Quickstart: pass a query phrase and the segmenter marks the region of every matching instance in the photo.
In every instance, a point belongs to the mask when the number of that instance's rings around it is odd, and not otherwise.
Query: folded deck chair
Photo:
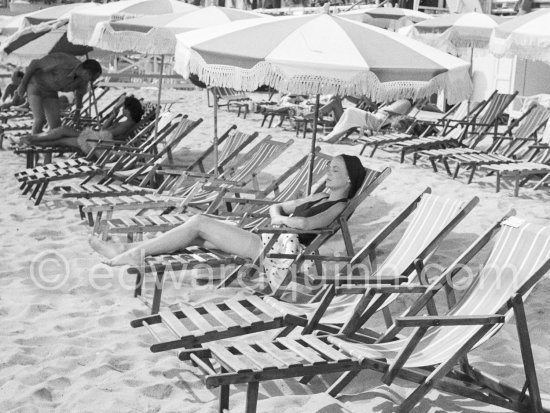
[[[427,156],[435,172],[437,172],[436,162],[442,162],[448,174],[455,179],[459,172],[460,168],[464,166],[470,169],[468,184],[472,181],[475,173],[478,168],[483,165],[501,164],[514,163],[519,157],[528,156],[529,151],[524,151],[521,154],[520,150],[530,143],[535,144],[537,141],[537,134],[545,125],[550,115],[550,110],[540,106],[532,106],[507,128],[503,135],[499,135],[492,144],[486,151],[482,151],[468,148],[456,148],[436,149],[418,152],[418,157]],[[455,162],[455,168],[454,173],[452,173],[448,161]]]
[[[242,228],[251,230],[265,222],[269,217],[269,209],[271,205],[305,196],[306,192],[309,173],[309,157],[305,156],[262,191],[251,188],[235,188],[223,187],[225,191],[237,196],[222,198],[218,215],[210,215],[223,220],[235,222]],[[145,215],[107,220],[103,220],[102,225],[106,234],[126,234],[129,239],[136,240],[136,234],[141,238],[143,233],[154,232],[165,232],[187,221],[189,214],[170,213],[157,215]],[[317,182],[326,174],[327,168],[333,158],[317,151],[313,175],[313,182]],[[239,197],[242,195],[248,195],[253,197]]]
[[[134,175],[119,179],[116,176],[101,180],[96,183],[76,184],[56,188],[63,198],[82,198],[105,197],[135,195],[155,192],[162,193],[172,186],[182,173],[195,171],[201,173],[205,173],[204,161],[214,152],[214,146],[210,145],[206,150],[188,165],[178,165],[172,164],[168,166],[157,164],[147,173],[145,177]],[[232,125],[218,140],[219,150],[219,163],[221,168],[235,156],[245,147],[254,140],[257,134],[248,135],[238,131],[236,125]],[[137,186],[130,183],[136,180],[141,180]],[[208,173],[214,173],[213,167]],[[156,182],[162,179],[162,183]]]
[[[354,284],[363,282],[349,271],[367,260],[370,267],[375,268],[367,277],[378,280],[385,278],[390,283],[412,282],[416,277],[415,269],[419,267],[418,261],[426,263],[442,241],[479,201],[475,197],[469,203],[431,195],[428,188],[409,205],[355,255],[337,276],[322,277],[321,282],[328,282],[331,290],[325,288],[307,304],[288,303],[270,296],[255,295],[238,300],[234,299],[218,303],[195,307],[183,305],[176,311],[163,310],[157,315],[145,317],[132,321],[132,327],[147,327],[158,342],[150,348],[154,352],[177,348],[188,348],[197,347],[207,342],[245,334],[286,327],[285,335],[296,325],[302,325],[306,333],[318,328],[325,330],[328,324],[342,324],[351,317],[361,296],[353,294],[335,296],[334,284]],[[382,264],[376,268],[375,255],[380,244],[405,220],[411,218],[403,235]],[[359,321],[362,326],[368,317],[376,311],[387,309],[389,304],[398,295],[384,296],[380,295],[371,297],[370,311],[363,311],[364,317]],[[318,260],[329,260],[333,257],[316,256]]]
[[[205,375],[203,379],[207,387],[220,387],[220,411],[229,408],[230,384],[248,383],[246,412],[255,412],[260,381],[303,376],[307,380],[313,375],[338,372],[347,372],[327,390],[334,397],[363,369],[371,369],[383,372],[383,383],[390,385],[397,376],[420,385],[394,410],[401,413],[415,412],[415,406],[433,388],[515,411],[541,413],[545,411],[542,406],[523,302],[531,290],[550,268],[550,228],[510,220],[504,222],[487,261],[460,301],[444,316],[417,316],[418,312],[440,291],[452,292],[452,279],[496,232],[501,224],[497,224],[481,237],[449,268],[428,287],[422,285],[425,291],[403,316],[396,319],[395,325],[373,345],[349,339],[346,324],[338,335],[304,335],[293,338],[281,337],[273,341],[259,340],[252,343],[227,345],[208,343],[204,349],[182,351],[178,357],[182,360],[193,360]],[[466,357],[470,351],[493,336],[513,314],[515,318],[526,381],[522,391],[483,373],[469,364]],[[408,338],[388,341],[398,330],[405,327],[415,327]],[[204,358],[211,358],[221,367],[218,372]],[[403,289],[396,285],[395,290]]]
[[[136,286],[134,295],[144,300],[146,304],[151,306],[153,315],[158,313],[160,306],[165,272],[188,270],[199,267],[206,268],[216,268],[222,265],[232,265],[237,266],[219,283],[218,288],[222,288],[231,284],[243,273],[248,277],[256,275],[261,266],[261,257],[253,262],[221,251],[210,250],[200,247],[190,247],[176,254],[165,254],[157,256],[145,257],[143,265],[129,268],[127,273],[136,274]],[[265,256],[282,233],[307,233],[315,235],[314,240],[304,249],[304,256],[315,252],[329,239],[338,232],[342,232],[344,245],[348,256],[354,256],[354,251],[347,222],[360,203],[390,174],[391,170],[387,168],[380,171],[366,168],[367,172],[364,183],[353,199],[348,202],[344,210],[336,220],[325,228],[316,230],[302,231],[289,228],[259,227],[256,231],[262,233],[269,233],[273,235],[271,242],[267,244],[261,256]],[[154,277],[154,289],[150,303],[142,297],[142,287],[145,277],[151,273]],[[295,266],[299,267],[304,261],[303,256],[284,256],[293,260],[289,267]],[[282,291],[276,292],[282,296]]]
[[[468,149],[474,149],[484,138],[489,137],[496,139],[498,136],[498,127],[500,123],[500,119],[504,111],[514,99],[518,92],[511,94],[502,94],[495,91],[486,101],[475,109],[475,113],[469,116],[466,120],[450,122],[445,135],[436,137],[422,136],[418,138],[399,142],[392,144],[401,154],[401,163],[403,163],[407,154],[413,153],[413,164],[416,164],[418,151],[450,147],[468,147]]]
[[[186,136],[201,123],[202,119],[196,121],[177,117],[166,130],[166,135],[160,135],[155,138],[144,147],[139,150],[134,147],[119,146],[114,149],[108,150],[109,156],[120,156],[108,169],[106,163],[104,167],[86,161],[83,164],[81,160],[71,160],[61,163],[64,167],[67,163],[76,162],[75,166],[55,168],[58,164],[49,164],[43,167],[35,168],[22,179],[18,176],[19,180],[24,182],[25,187],[24,194],[32,191],[30,197],[35,200],[35,206],[40,203],[48,186],[51,182],[74,178],[85,178],[97,175],[113,176],[117,172],[137,168],[134,173],[144,173],[156,163],[162,163],[172,147],[174,147]],[[167,136],[171,136],[161,150],[157,150],[160,144],[165,140]]]

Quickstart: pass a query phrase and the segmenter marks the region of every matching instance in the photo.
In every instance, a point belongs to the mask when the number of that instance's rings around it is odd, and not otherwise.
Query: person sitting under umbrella
[[[103,123],[100,130],[96,131],[89,128],[79,131],[69,126],[62,126],[45,133],[34,135],[28,135],[21,138],[20,144],[36,145],[41,146],[68,146],[80,150],[84,153],[88,153],[94,146],[93,142],[101,139],[116,140],[124,141],[130,134],[141,119],[144,113],[141,103],[137,98],[131,96],[129,97],[123,97],[115,106],[110,114]],[[121,107],[122,107],[125,120],[120,122],[115,122]]]
[[[96,80],[102,73],[101,65],[96,60],[90,59],[82,62],[72,55],[61,53],[52,53],[42,58],[31,61],[15,94],[22,96],[26,93],[34,120],[32,134],[41,133],[47,121],[50,129],[55,129],[61,125],[60,110],[58,92],[70,92],[74,91],[76,104],[75,121],[78,121],[79,110],[82,106],[82,100],[89,84]]]
[[[105,256],[107,265],[139,265],[143,256],[166,254],[191,246],[201,246],[220,250],[246,258],[257,259],[270,241],[272,235],[254,233],[206,215],[197,214],[181,225],[152,239],[132,244],[119,244],[100,240],[94,237],[90,239],[91,246],[98,252]],[[317,229],[328,226],[343,212],[349,199],[353,198],[360,189],[366,176],[366,171],[358,157],[349,155],[340,155],[333,158],[327,173],[325,185],[329,193],[321,192],[299,199],[272,205],[269,211],[272,225],[280,225],[303,230]],[[284,252],[298,254],[316,237],[311,234],[285,234],[278,238],[270,253],[279,253]],[[288,265],[282,265],[281,260],[266,258],[263,262],[269,282],[273,285],[278,285],[288,270]]]
[[[345,136],[349,129],[356,128],[366,129],[372,131],[377,131],[384,126],[391,123],[393,117],[406,115],[412,109],[412,101],[408,99],[400,99],[384,107],[373,113],[357,108],[347,108],[331,132],[322,139],[323,142],[336,143]]]

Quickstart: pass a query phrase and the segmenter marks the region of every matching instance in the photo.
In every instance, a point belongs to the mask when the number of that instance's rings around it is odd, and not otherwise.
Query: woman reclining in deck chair
[[[22,137],[20,143],[39,146],[67,146],[75,148],[86,154],[92,150],[94,146],[94,141],[101,139],[123,141],[127,139],[144,114],[144,110],[140,102],[136,97],[126,97],[115,105],[112,112],[104,121],[99,131],[89,128],[79,131],[72,127],[68,126],[62,126],[45,133],[34,135],[29,135]],[[119,122],[115,122],[121,107],[126,120]]]
[[[142,257],[171,253],[189,246],[201,246],[218,249],[228,253],[252,259],[258,258],[269,241],[270,234],[264,237],[211,217],[199,214],[194,216],[183,224],[153,239],[134,244],[115,244],[102,241],[96,238],[90,240],[92,247],[108,259],[106,263],[110,265],[138,265]],[[367,172],[357,156],[339,155],[333,159],[327,173],[326,186],[331,192],[327,193],[316,193],[304,198],[272,205],[269,210],[272,225],[282,225],[299,229],[316,229],[328,226],[342,213],[348,200],[352,198],[361,187]],[[298,253],[312,241],[310,234],[295,235],[285,234],[289,237],[282,236],[272,249],[270,253]],[[282,268],[276,260],[266,259],[264,263],[268,280],[273,283],[278,283],[286,274],[287,268]],[[289,251],[294,245],[295,251]]]

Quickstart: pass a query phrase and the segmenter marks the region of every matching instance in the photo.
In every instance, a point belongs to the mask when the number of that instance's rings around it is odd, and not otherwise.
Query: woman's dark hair
[[[125,97],[124,104],[124,108],[128,109],[131,118],[136,124],[140,121],[144,113],[144,110],[139,100],[133,96]]]
[[[366,175],[366,171],[362,164],[360,159],[356,156],[342,154],[337,156],[339,156],[343,158],[348,174],[350,181],[350,189],[348,193],[348,200],[354,197],[363,184]]]
[[[24,73],[22,71],[18,70],[19,71],[15,71],[15,74],[14,72],[16,78],[22,78],[24,77]]]

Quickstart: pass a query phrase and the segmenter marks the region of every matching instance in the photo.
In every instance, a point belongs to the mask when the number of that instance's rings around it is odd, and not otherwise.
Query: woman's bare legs
[[[127,247],[114,246],[95,240],[91,241],[92,247],[110,259],[106,264],[113,265],[140,264],[141,257],[173,252],[194,245],[208,245],[238,256],[254,259],[260,255],[262,246],[261,238],[256,234],[223,222],[219,220],[202,215],[195,215],[185,223],[153,239],[144,241],[136,244],[131,244]]]
[[[79,132],[72,128],[67,126],[61,126],[46,133],[38,134],[32,134],[27,136],[21,141],[28,144],[43,146],[52,146],[52,144],[61,144],[59,141],[69,137],[73,139],[79,136]]]

